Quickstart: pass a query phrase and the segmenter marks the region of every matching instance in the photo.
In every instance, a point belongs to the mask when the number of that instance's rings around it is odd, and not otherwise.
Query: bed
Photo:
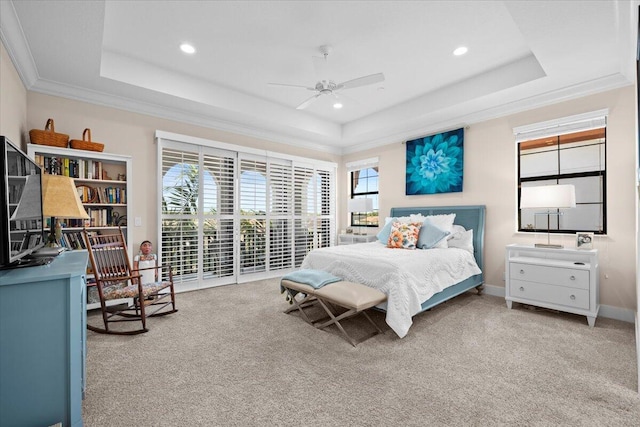
[[[386,312],[385,321],[397,335],[402,338],[407,334],[412,322],[413,316],[474,288],[481,292],[484,279],[482,272],[485,216],[485,206],[480,205],[469,206],[425,207],[400,207],[391,209],[390,216],[395,218],[421,214],[425,216],[449,214],[455,214],[454,224],[461,226],[466,230],[473,230],[472,247],[467,250],[458,248],[411,250],[391,249],[377,241],[373,242],[316,249],[307,254],[300,268],[327,271],[348,281],[360,283],[380,290],[387,295],[387,302],[375,307]]]

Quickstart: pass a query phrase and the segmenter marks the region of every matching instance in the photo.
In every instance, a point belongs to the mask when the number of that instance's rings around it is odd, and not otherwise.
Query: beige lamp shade
[[[89,217],[82,204],[77,192],[74,182],[70,177],[58,175],[43,174],[42,177],[43,190],[42,188],[43,208],[43,215],[47,217],[67,218],[78,219],[88,219]]]

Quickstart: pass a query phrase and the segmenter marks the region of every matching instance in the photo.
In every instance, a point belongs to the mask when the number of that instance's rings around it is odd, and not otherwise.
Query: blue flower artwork
[[[458,192],[462,192],[463,176],[463,146],[464,136],[463,127],[455,130],[445,132],[409,141],[406,144],[406,195],[414,195]]]

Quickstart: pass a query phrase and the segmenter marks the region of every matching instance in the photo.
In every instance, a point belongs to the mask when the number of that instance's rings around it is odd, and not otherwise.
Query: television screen
[[[0,170],[2,177],[0,196],[2,203],[0,214],[0,227],[2,227],[2,234],[0,244],[0,268],[18,264],[24,258],[43,246],[45,242],[43,224],[41,169],[23,152],[6,137],[0,136]]]

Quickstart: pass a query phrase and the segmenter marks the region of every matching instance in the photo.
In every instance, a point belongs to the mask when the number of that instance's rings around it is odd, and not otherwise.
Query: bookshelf
[[[81,231],[85,228],[89,231],[98,233],[115,232],[120,226],[125,234],[129,253],[133,253],[132,249],[131,234],[128,229],[128,219],[132,219],[131,205],[128,201],[132,200],[132,187],[130,178],[133,173],[131,156],[31,144],[27,144],[27,153],[42,169],[42,173],[65,175],[73,178],[79,195],[85,209],[90,216],[89,220],[65,219],[62,230],[63,237],[59,243],[69,249],[85,249]],[[87,308],[95,308],[96,305],[89,300]],[[91,298],[90,291],[87,296]]]

